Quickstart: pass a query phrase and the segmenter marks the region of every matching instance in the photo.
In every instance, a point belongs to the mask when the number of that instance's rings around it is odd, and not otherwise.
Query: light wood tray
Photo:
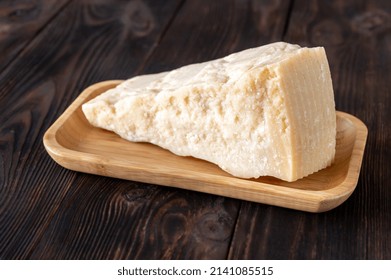
[[[354,190],[357,184],[367,136],[367,128],[360,120],[351,115],[341,112],[337,112],[337,145],[336,158],[333,165],[298,181],[289,183],[270,177],[262,177],[258,179],[246,179],[236,178],[228,174],[212,163],[190,157],[181,157],[154,145],[146,143],[133,143],[122,139],[114,133],[93,127],[88,122],[81,111],[81,105],[101,93],[117,85],[120,81],[106,81],[91,86],[84,91],[80,95],[47,131],[44,137],[44,146],[52,158],[63,167],[77,171],[143,182],[180,188],[262,203],[306,211],[313,212],[322,212],[335,208],[346,200]]]

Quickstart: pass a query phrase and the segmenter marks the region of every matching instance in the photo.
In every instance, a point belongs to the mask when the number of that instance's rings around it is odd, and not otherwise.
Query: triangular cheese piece
[[[191,156],[213,162],[236,177],[251,178],[268,175],[292,182],[330,165],[335,155],[336,133],[336,116],[332,83],[326,54],[322,47],[310,48],[280,42],[232,54],[223,58],[203,63],[190,65],[168,72],[134,77],[83,105],[82,109],[89,122],[95,126],[113,131],[129,141],[150,142],[181,156]]]

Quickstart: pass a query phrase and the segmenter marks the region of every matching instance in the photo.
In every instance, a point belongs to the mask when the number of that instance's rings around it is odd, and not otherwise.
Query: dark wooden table
[[[364,1],[303,1],[237,0],[223,1],[201,0],[116,0],[85,0],[0,1],[0,259],[391,259],[391,171],[390,167],[391,77],[391,0]],[[172,69],[187,64],[217,58],[236,51],[281,40],[306,46],[324,46],[328,55],[334,86],[337,109],[357,116],[368,126],[369,134],[360,177],[355,192],[343,205],[327,213],[314,214],[172,188],[96,176],[66,170],[54,162],[45,151],[42,141],[44,133],[85,87],[99,81],[128,78],[135,75]]]

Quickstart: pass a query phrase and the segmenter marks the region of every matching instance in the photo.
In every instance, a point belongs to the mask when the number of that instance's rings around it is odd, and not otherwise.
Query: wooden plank
[[[35,1],[16,0],[18,1],[0,1],[0,72],[23,50],[34,37],[37,34],[44,28],[46,24],[52,20],[69,2],[71,0],[65,0],[49,1],[46,3]]]
[[[321,214],[313,215],[265,206],[245,203],[241,210],[233,239],[229,258],[270,259],[391,259],[391,241],[389,233],[391,232],[391,208],[389,187],[391,183],[388,175],[390,171],[390,127],[386,125],[391,118],[389,107],[391,94],[389,85],[390,61],[390,23],[391,5],[390,1],[301,1],[295,1],[288,29],[284,40],[306,46],[324,45],[328,55],[334,86],[337,109],[353,114],[364,121],[368,127],[369,136],[359,183],[351,198],[344,204],[335,210]]]
[[[235,201],[206,195],[158,186],[91,176],[78,176],[71,193],[67,197],[63,204],[66,205],[53,220],[47,232],[35,251],[31,258],[70,259],[161,259],[217,258],[221,257],[221,250],[229,239],[231,235],[236,213]],[[207,242],[210,246],[205,246],[203,242]]]
[[[285,22],[288,12],[290,1],[244,0],[246,1],[230,0],[223,3],[216,1],[209,1],[203,0],[199,2],[192,0],[186,2],[183,8],[175,20],[176,26],[171,28],[172,32],[164,38],[164,42],[159,47],[145,66],[142,72],[149,73],[154,73],[173,69],[188,64],[201,62],[222,57],[231,53],[245,49],[262,45],[280,40],[284,29]]]
[[[117,1],[115,6],[112,1],[85,1],[74,1],[64,9],[44,28],[0,75],[0,102],[1,106],[0,125],[0,218],[0,258],[4,259],[29,257],[67,193],[75,185],[74,180],[93,185],[97,178],[71,172],[58,166],[47,154],[42,144],[43,134],[49,126],[79,93],[85,87],[99,80],[105,80],[114,77],[124,78],[134,73],[152,49],[178,6],[179,1],[172,1],[161,7],[154,1]],[[51,256],[42,254],[43,258]]]
[[[164,187],[90,176],[78,176],[64,202],[65,207],[59,209],[31,258],[65,258],[166,259],[221,259],[226,258],[241,201]],[[289,2],[276,3],[272,1],[225,1],[223,10],[220,1],[190,0],[184,3],[156,49],[140,68],[140,73],[155,72],[173,68],[190,63],[222,56],[230,52],[257,45],[267,43],[279,37],[282,32]],[[123,51],[123,55],[133,48]]]

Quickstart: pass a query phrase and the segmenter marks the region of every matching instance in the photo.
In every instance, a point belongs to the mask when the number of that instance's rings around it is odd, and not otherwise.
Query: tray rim
[[[260,182],[250,181],[257,185],[257,190],[249,188],[249,180],[233,177],[228,180],[219,180],[222,176],[208,174],[208,178],[215,177],[215,182],[200,176],[200,172],[188,170],[185,174],[175,174],[175,179],[181,181],[180,185],[171,183],[170,178],[166,178],[166,182],[153,180],[156,175],[167,176],[165,172],[132,166],[131,170],[135,173],[125,177],[119,177],[112,174],[107,174],[106,170],[113,166],[129,170],[129,166],[119,160],[113,159],[102,159],[102,156],[69,149],[58,142],[56,136],[57,132],[88,98],[93,92],[104,87],[108,89],[118,84],[124,80],[108,80],[91,85],[84,90],[45,132],[43,139],[44,147],[53,160],[65,168],[75,171],[116,178],[185,189],[260,203],[316,213],[328,211],[342,204],[354,191],[358,182],[368,131],[364,123],[356,117],[344,112],[337,111],[338,116],[348,120],[356,127],[356,136],[346,175],[340,184],[333,188],[325,190],[307,190]],[[238,189],[243,193],[240,197],[227,194],[226,187]],[[98,160],[100,169],[99,173],[88,165]],[[196,181],[206,184],[196,189],[190,187]],[[279,202],[274,203],[273,199],[280,194],[279,200],[286,201],[286,205]],[[300,202],[299,195],[311,196],[313,200],[304,199]],[[78,164],[79,168],[74,168],[74,164]],[[354,167],[353,162],[359,163]],[[289,201],[292,197],[295,201]]]

